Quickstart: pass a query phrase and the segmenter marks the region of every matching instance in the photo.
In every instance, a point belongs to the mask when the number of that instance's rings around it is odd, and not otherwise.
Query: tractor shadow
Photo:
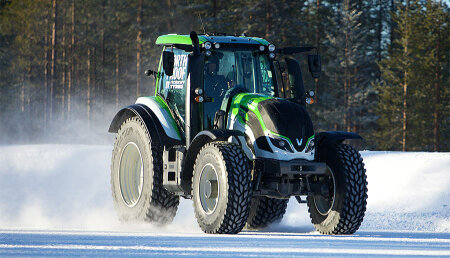
[[[292,234],[310,234],[316,232],[314,227],[311,225],[312,226],[301,225],[303,226],[298,226],[286,225],[282,223],[280,224],[273,224],[265,228],[257,230],[245,229],[241,232],[247,234],[257,234],[264,233],[262,234],[272,233],[276,233],[277,235],[281,233]]]

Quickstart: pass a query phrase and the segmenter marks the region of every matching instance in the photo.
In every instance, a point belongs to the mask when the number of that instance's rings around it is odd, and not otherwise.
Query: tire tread
[[[248,160],[240,146],[227,142],[218,142],[211,142],[202,147],[198,154],[196,162],[199,159],[203,149],[212,146],[218,149],[225,167],[225,172],[228,179],[228,196],[227,205],[223,219],[217,227],[212,229],[207,229],[203,224],[202,218],[199,212],[196,210],[195,215],[203,231],[207,233],[218,234],[238,234],[244,227],[248,217],[251,201],[251,177],[249,164]]]
[[[252,205],[249,216],[247,221],[246,228],[251,229],[259,229],[264,228],[268,226],[273,223],[279,222],[283,217],[286,211],[289,199],[278,199],[262,196],[260,197],[254,197],[252,200]]]
[[[365,214],[367,202],[367,183],[366,172],[362,158],[358,151],[349,145],[343,144],[337,144],[334,146],[342,167],[341,171],[344,173],[344,181],[345,193],[343,207],[339,215],[339,219],[337,225],[329,225],[326,231],[316,226],[311,210],[313,205],[308,202],[308,210],[312,221],[315,227],[320,233],[332,235],[341,234],[353,234],[358,230],[363,220]]]
[[[146,133],[146,140],[149,145],[151,153],[153,166],[153,179],[151,199],[149,200],[150,204],[145,212],[144,221],[154,223],[160,225],[171,223],[176,214],[179,203],[179,197],[170,193],[162,186],[162,148],[153,144],[151,134],[147,129],[143,121],[136,116],[126,119],[119,129],[116,138],[114,148],[112,152],[112,160],[114,161],[120,154],[117,145],[123,138],[130,134],[132,130],[126,126],[129,123],[137,123]],[[113,193],[113,198],[115,198],[114,194],[113,177],[114,162],[111,163],[111,177],[110,181]]]

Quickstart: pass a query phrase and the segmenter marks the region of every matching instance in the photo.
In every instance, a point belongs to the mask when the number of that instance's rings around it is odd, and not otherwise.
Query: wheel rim
[[[328,177],[328,180],[331,181],[329,192],[330,192],[330,196],[327,198],[321,195],[314,195],[314,202],[316,209],[320,214],[325,216],[329,214],[331,212],[332,208],[334,205],[336,194],[336,185],[334,175],[332,169],[327,166],[325,173],[325,176]]]
[[[143,186],[143,165],[142,156],[138,147],[134,142],[128,142],[124,148],[121,155],[119,173],[119,184],[122,197],[124,201],[127,206],[132,207],[136,205],[141,195]]]
[[[217,172],[212,164],[206,164],[202,169],[199,182],[199,197],[201,205],[205,213],[209,214],[213,213],[217,206],[218,201],[219,197],[219,188]]]

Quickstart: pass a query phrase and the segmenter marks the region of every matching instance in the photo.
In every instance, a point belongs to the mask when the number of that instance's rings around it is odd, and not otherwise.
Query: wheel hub
[[[204,193],[206,198],[212,199],[213,198],[217,198],[217,188],[218,188],[217,184],[217,180],[208,180],[205,184],[205,193]]]
[[[143,163],[142,156],[138,147],[134,142],[129,142],[123,149],[120,160],[119,171],[119,184],[122,198],[127,206],[132,207],[136,205],[140,198],[142,191],[144,178],[143,180]]]
[[[200,178],[199,184],[200,184],[199,188],[199,192],[201,205],[206,214],[210,214],[216,209],[218,198],[219,189],[217,173],[215,169],[212,164],[208,164],[203,167]]]
[[[325,216],[330,213],[334,205],[336,193],[336,184],[333,172],[330,167],[327,166],[325,173],[328,179],[328,183],[323,186],[321,190],[322,195],[314,195],[314,203],[318,212],[322,215]]]

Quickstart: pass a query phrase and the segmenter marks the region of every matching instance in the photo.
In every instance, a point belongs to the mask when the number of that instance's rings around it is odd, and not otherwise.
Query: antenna
[[[199,12],[198,16],[199,14],[199,18],[201,22],[203,31],[205,36],[206,34],[205,28],[200,14]]]

